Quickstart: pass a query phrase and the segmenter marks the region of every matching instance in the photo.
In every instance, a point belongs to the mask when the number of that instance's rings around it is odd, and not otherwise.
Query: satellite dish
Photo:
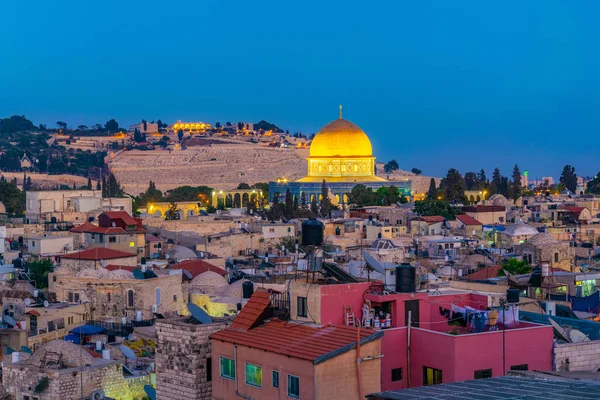
[[[5,315],[3,318],[3,322],[4,322],[9,325],[14,326],[16,325],[16,322],[13,317],[9,316],[10,315]]]
[[[576,329],[571,329],[569,333],[569,337],[573,343],[579,343],[589,341],[591,340],[582,332]]]
[[[101,266],[104,268],[106,268],[108,264],[107,263],[105,260],[101,259],[100,262]]]
[[[31,304],[31,300],[30,298],[26,298],[24,301],[25,304],[28,308]]]
[[[562,340],[568,343],[571,343],[571,339],[569,337],[568,333],[559,325],[553,320],[550,317],[548,320],[553,327],[557,337]]]
[[[49,302],[46,300],[44,300],[43,305],[46,309],[49,305]]]
[[[134,360],[137,358],[134,352],[128,347],[124,345],[120,345],[119,347],[122,352],[126,357],[126,358],[130,360]]]
[[[156,389],[150,385],[145,385],[144,388],[144,390],[147,396],[152,400],[156,400]]]
[[[204,324],[209,324],[213,322],[212,318],[203,310],[198,306],[192,303],[188,303],[187,305],[188,309],[192,315],[199,323]]]
[[[113,221],[112,223],[112,227],[116,227],[116,222]]]

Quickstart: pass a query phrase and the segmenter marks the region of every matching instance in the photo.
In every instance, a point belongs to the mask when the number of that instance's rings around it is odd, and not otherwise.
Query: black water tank
[[[414,267],[409,265],[401,265],[396,267],[396,292],[401,293],[411,293],[415,292],[415,283],[416,271]]]
[[[519,297],[519,290],[515,288],[511,288],[507,290],[507,302],[510,303],[519,303],[520,298]]]
[[[244,281],[242,285],[243,294],[243,298],[246,299],[252,298],[251,297],[253,293],[253,282],[251,281]]]
[[[531,287],[541,287],[542,283],[542,270],[539,268],[534,268],[532,272],[531,277],[529,281]]]
[[[143,265],[147,264],[145,263],[147,262],[146,257],[142,257],[140,263]]]
[[[306,246],[319,246],[323,245],[323,234],[324,228],[323,224],[319,221],[313,218],[311,218],[302,222],[302,244]]]

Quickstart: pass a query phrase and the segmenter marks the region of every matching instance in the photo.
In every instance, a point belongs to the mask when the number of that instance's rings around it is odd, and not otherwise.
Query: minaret
[[[342,105],[339,105],[339,111],[340,109],[339,114],[339,119],[343,119],[342,115],[342,111],[343,109]]]

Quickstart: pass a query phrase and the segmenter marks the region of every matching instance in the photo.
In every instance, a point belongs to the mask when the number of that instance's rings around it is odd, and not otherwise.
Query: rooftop
[[[483,224],[471,216],[465,214],[461,214],[456,216],[456,219],[463,223],[464,225],[471,226],[478,226]]]
[[[398,391],[391,391],[367,395],[367,400],[456,400],[460,399],[479,400],[506,399],[520,400],[547,399],[597,399],[600,388],[600,383],[592,381],[554,380],[538,379],[522,376],[506,376],[475,380],[405,389]]]
[[[228,275],[224,269],[220,268],[200,259],[195,259],[193,260],[187,260],[174,264],[170,264],[169,267],[171,269],[180,269],[188,271],[191,275],[192,279],[205,272],[210,271],[217,273],[222,276]]]
[[[61,257],[64,259],[66,259],[96,260],[97,261],[102,260],[122,258],[133,257],[137,257],[136,253],[129,253],[117,250],[106,248],[99,247],[72,253],[67,254]]]

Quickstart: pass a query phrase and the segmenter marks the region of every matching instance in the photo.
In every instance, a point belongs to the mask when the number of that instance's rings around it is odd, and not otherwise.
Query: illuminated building
[[[284,197],[288,187],[293,195],[299,199],[304,191],[308,202],[312,201],[313,196],[319,201],[323,179],[338,203],[347,203],[348,195],[354,186],[362,184],[374,190],[387,186],[396,186],[401,194],[411,196],[411,181],[390,182],[375,175],[375,158],[372,153],[371,143],[365,132],[352,122],[343,119],[340,105],[340,118],[333,121],[324,126],[317,134],[311,144],[309,157],[307,158],[308,170],[307,176],[290,183],[286,178],[279,178],[275,181],[269,183],[269,200],[272,201],[275,192]]]
[[[169,127],[169,130],[176,133],[180,130],[187,132],[204,132],[211,129],[211,125],[200,121],[196,122],[183,122],[179,119],[176,123]]]

